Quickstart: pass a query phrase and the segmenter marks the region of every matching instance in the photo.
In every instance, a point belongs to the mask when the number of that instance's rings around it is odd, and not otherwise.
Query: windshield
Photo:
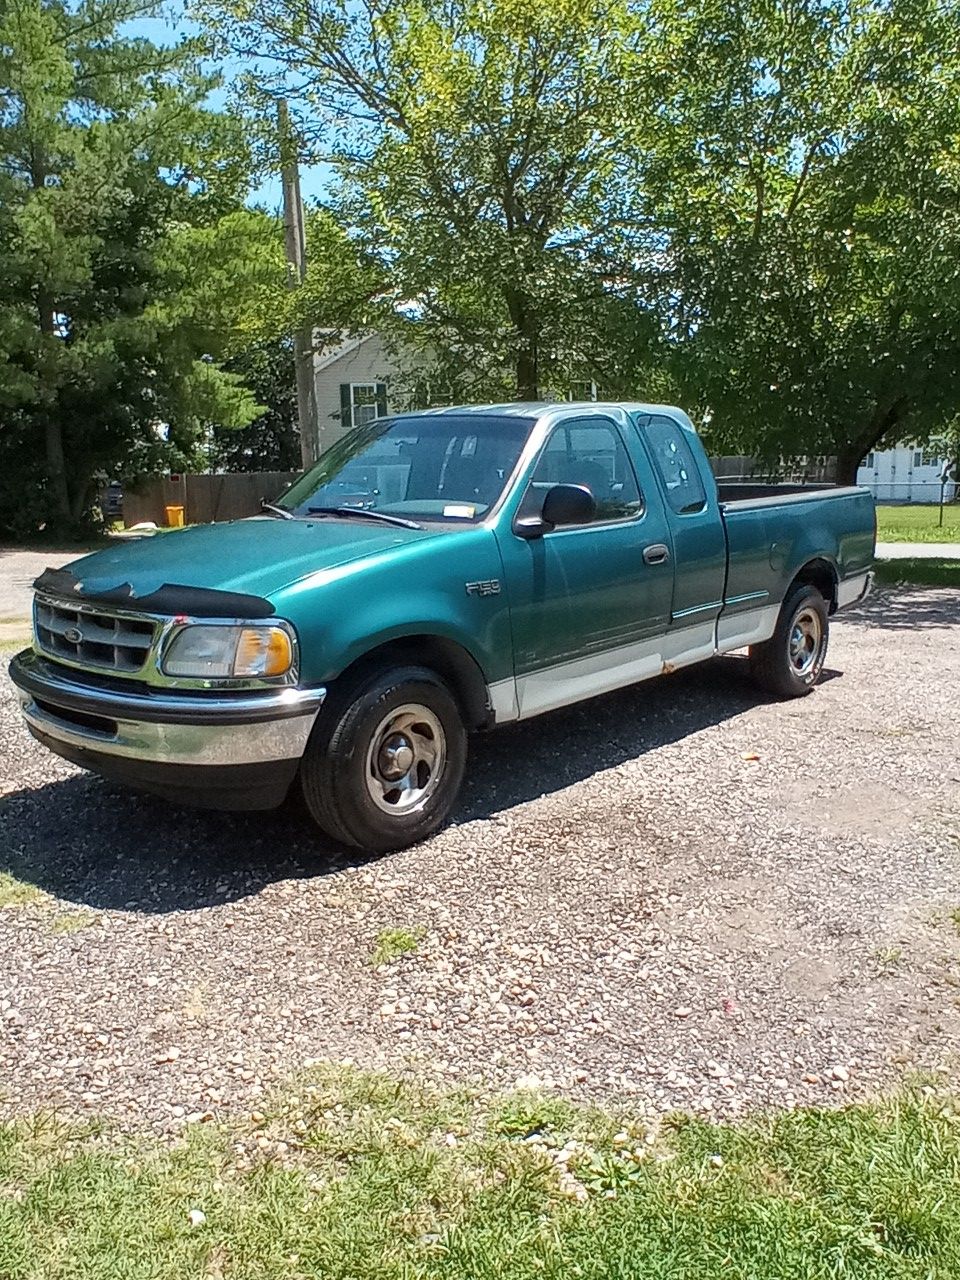
[[[309,516],[311,509],[353,507],[422,520],[476,522],[497,502],[514,468],[533,424],[531,418],[444,414],[374,420],[358,428],[333,445],[308,472],[283,495],[278,504],[299,516]]]

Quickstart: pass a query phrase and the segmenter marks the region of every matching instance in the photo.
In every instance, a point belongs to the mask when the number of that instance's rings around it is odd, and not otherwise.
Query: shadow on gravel
[[[456,815],[458,822],[481,818],[553,792],[742,713],[769,699],[751,680],[744,658],[726,657],[634,686],[474,738],[466,785]],[[841,674],[825,670],[824,682]]]
[[[223,813],[172,808],[162,800],[124,790],[85,773],[62,781],[9,794],[0,804],[0,869],[59,897],[95,908],[162,913],[222,904],[252,895],[276,880],[319,877],[368,859],[327,845],[292,805],[268,813]],[[744,712],[765,699],[750,680],[743,658],[724,658],[473,739],[467,783],[454,817],[458,823],[481,818],[552,792]],[[826,671],[825,681],[840,673]]]
[[[844,610],[838,617],[841,622],[880,629],[907,630],[946,628],[960,625],[960,592],[950,588],[906,586],[902,587],[880,587],[861,605]]]

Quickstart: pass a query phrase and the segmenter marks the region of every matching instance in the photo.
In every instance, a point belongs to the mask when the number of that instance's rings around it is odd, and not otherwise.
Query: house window
[[[598,398],[597,385],[594,380],[580,380],[572,383],[566,399],[571,402],[596,402]]]
[[[867,469],[871,470],[875,469],[875,452],[869,452],[866,456],[862,465]]]
[[[387,415],[387,383],[350,383],[341,385],[341,420],[346,427],[354,428],[365,424],[373,420]]]

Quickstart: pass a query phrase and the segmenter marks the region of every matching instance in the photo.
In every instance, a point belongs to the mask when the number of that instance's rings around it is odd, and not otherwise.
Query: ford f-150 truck
[[[35,582],[34,645],[14,658],[10,669],[31,734],[52,751],[86,768],[175,800],[222,808],[270,808],[297,783],[314,821],[333,839],[375,852],[405,846],[435,831],[451,812],[464,776],[468,732],[517,721],[747,646],[755,677],[778,697],[808,694],[825,664],[829,616],[868,593],[875,546],[875,514],[871,494],[861,488],[768,489],[722,497],[691,421],[677,408],[634,403],[518,404],[435,409],[368,421],[335,444],[261,516],[126,541],[44,574]]]

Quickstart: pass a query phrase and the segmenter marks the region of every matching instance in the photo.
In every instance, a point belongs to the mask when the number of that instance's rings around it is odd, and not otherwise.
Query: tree
[[[574,0],[271,0],[209,0],[204,9],[239,54],[257,60],[249,77],[261,117],[272,97],[288,97],[311,155],[332,160],[342,183],[336,199],[345,221],[391,282],[380,315],[381,326],[442,360],[444,379],[465,388],[535,399],[545,386],[585,372],[572,370],[568,362],[596,349],[585,323],[604,313],[605,290],[621,291],[620,306],[638,306],[621,264],[606,254],[623,126],[633,109],[623,90],[624,75],[645,33],[626,0],[608,0],[586,7]]]
[[[712,0],[694,9],[665,0],[657,17],[674,70],[674,90],[659,114],[653,153],[646,152],[635,180],[635,259],[642,263],[668,323],[676,373],[688,401],[711,413],[710,438],[725,451],[777,455],[835,454],[839,481],[854,481],[858,463],[868,451],[899,439],[922,437],[955,410],[960,361],[960,28],[957,5],[933,0]]]
[[[245,429],[226,429],[218,424],[212,424],[206,453],[211,469],[233,471],[291,471],[300,469],[301,460],[295,382],[293,342],[289,337],[277,340],[258,342],[230,359],[225,366],[238,376],[265,408],[264,412]]]
[[[5,359],[0,364],[0,462],[8,489],[2,498],[8,528],[25,486],[31,491],[30,514],[64,528],[78,525],[88,511],[100,476],[156,467],[164,452],[185,458],[210,414],[231,425],[247,424],[259,409],[238,378],[219,368],[217,334],[163,302],[171,293],[170,232],[179,225],[216,225],[247,193],[248,169],[238,126],[202,107],[213,82],[200,72],[200,49],[188,42],[167,50],[117,33],[124,21],[152,10],[139,0],[87,0],[76,6],[52,0],[7,0],[0,11],[0,341]]]

